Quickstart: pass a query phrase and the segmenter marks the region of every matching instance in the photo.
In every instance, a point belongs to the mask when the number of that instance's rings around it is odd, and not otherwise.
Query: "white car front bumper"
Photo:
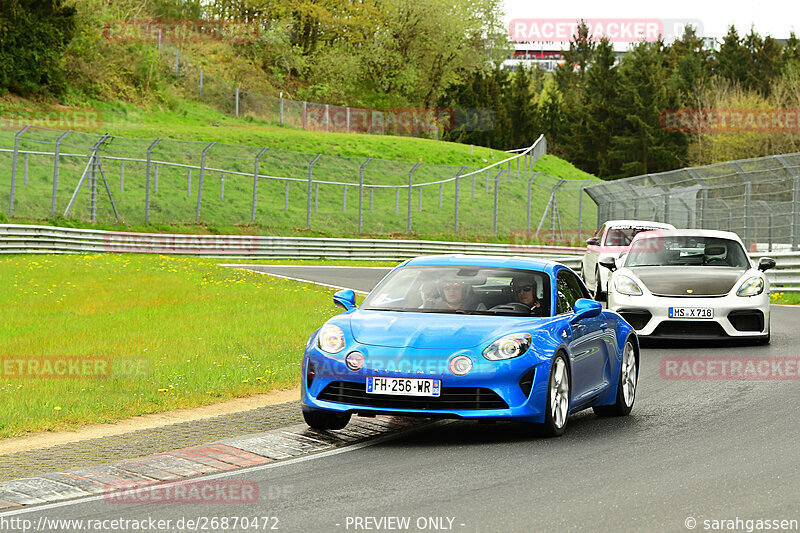
[[[758,296],[742,297],[731,294],[720,297],[665,297],[648,294],[637,296],[624,295],[609,287],[608,308],[620,314],[633,325],[639,336],[675,339],[704,339],[726,337],[752,337],[763,338],[768,334],[770,317],[768,289]],[[688,318],[669,318],[669,308],[709,308],[713,310],[713,319]]]

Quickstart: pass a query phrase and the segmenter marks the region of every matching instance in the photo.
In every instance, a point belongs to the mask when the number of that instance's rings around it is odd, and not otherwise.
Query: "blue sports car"
[[[558,263],[529,258],[446,255],[409,259],[391,271],[356,308],[353,290],[336,292],[333,301],[347,311],[330,319],[308,339],[303,359],[302,408],[307,425],[317,429],[342,429],[354,414],[371,417],[377,414],[491,420],[513,420],[541,424],[544,435],[562,435],[570,414],[591,407],[600,416],[628,415],[634,403],[639,367],[639,343],[634,329],[616,313],[602,309],[573,271]]]

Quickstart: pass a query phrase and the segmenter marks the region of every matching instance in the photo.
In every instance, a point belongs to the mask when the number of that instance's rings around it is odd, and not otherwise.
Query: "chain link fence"
[[[643,219],[670,223],[680,228],[698,228],[731,231],[738,234],[749,249],[759,248],[797,250],[800,230],[800,152],[717,164],[633,177],[589,186],[586,191],[597,204],[597,225],[612,219]]]
[[[354,235],[362,233],[380,235],[410,233],[512,236],[521,245],[536,235],[536,242],[568,243],[580,240],[578,229],[590,234],[597,213],[592,202],[582,200],[584,190],[591,182],[563,180],[532,170],[536,162],[547,150],[543,135],[530,147],[497,163],[481,168],[306,154],[264,147],[154,139],[136,139],[15,125],[0,122],[0,200],[9,219],[44,219],[60,217],[107,223],[120,222],[129,225],[191,223],[224,226],[258,223],[266,234],[308,229],[328,234]]]

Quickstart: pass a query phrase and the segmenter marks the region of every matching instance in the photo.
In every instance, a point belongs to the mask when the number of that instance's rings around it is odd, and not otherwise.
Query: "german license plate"
[[[395,395],[410,396],[422,396],[439,397],[441,392],[440,380],[434,379],[404,378],[393,378],[367,377],[366,392],[370,394]]]
[[[680,318],[695,319],[713,319],[713,308],[683,307],[671,307],[667,309],[669,318],[675,318],[682,319]]]

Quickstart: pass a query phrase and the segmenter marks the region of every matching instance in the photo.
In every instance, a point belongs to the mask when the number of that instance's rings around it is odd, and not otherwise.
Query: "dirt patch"
[[[48,432],[37,433],[22,437],[9,438],[0,440],[0,455],[45,448],[51,446],[84,440],[121,434],[133,431],[160,427],[182,422],[197,420],[254,409],[259,407],[294,401],[300,398],[300,386],[294,388],[241,398],[201,407],[175,410],[167,412],[139,416],[109,424],[93,424],[74,431]]]

